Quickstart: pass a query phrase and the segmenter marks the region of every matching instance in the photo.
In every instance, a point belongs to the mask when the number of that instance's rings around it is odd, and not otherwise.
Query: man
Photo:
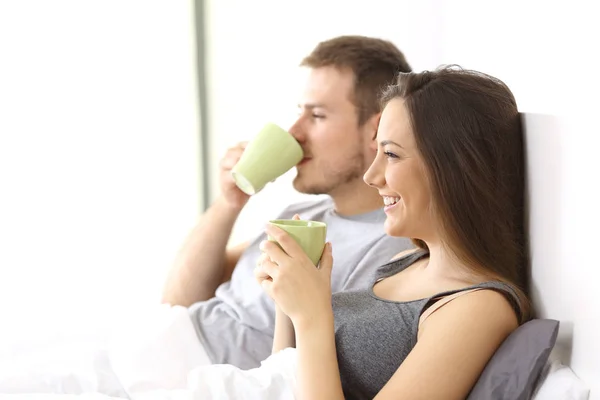
[[[334,263],[332,275],[332,291],[337,291],[368,286],[375,269],[399,252],[412,246],[409,240],[387,237],[383,230],[383,201],[377,191],[364,184],[362,177],[374,158],[377,150],[375,138],[380,116],[378,97],[380,90],[393,81],[397,72],[409,72],[410,68],[402,53],[391,42],[360,36],[342,36],[320,43],[300,64],[310,72],[299,108],[299,118],[289,130],[302,146],[305,156],[297,166],[297,175],[293,183],[294,189],[307,194],[327,194],[330,198],[291,205],[278,218],[289,218],[298,213],[302,219],[325,221],[328,226],[328,241],[332,242]],[[249,198],[236,187],[229,173],[242,153],[245,145],[241,144],[228,150],[220,165],[221,195],[206,212],[188,237],[167,279],[163,296],[164,303],[190,306],[190,314],[201,342],[212,362],[233,364],[241,368],[254,368],[270,354],[274,324],[274,305],[254,279],[253,270],[260,254],[259,243],[266,238],[264,234],[234,248],[227,248],[227,243],[236,220]]]

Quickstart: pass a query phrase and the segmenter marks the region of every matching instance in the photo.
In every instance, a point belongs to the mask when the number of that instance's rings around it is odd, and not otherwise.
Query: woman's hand
[[[273,237],[277,242],[263,241],[260,246],[263,253],[260,258],[255,273],[256,279],[281,310],[291,319],[297,330],[325,320],[330,321],[332,317],[331,296],[331,273],[333,261],[330,242],[326,244],[318,267],[314,266],[311,261],[294,239],[283,230],[270,224],[266,230],[267,234]]]

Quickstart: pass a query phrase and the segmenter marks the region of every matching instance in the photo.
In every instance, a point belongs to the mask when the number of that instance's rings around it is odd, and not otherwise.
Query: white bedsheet
[[[558,360],[552,360],[547,364],[536,392],[532,398],[534,400],[588,400],[590,391],[568,366],[564,365]]]
[[[212,365],[197,337],[187,312],[186,308],[161,305],[142,312],[137,310],[135,317],[117,322],[112,333],[108,335],[65,335],[33,345],[25,343],[14,344],[9,351],[0,352],[0,400],[21,400],[25,399],[46,400],[62,399],[95,400],[122,399],[147,400],[173,400],[250,399],[283,400],[294,399],[296,353],[294,349],[287,349],[272,356],[263,362],[261,368],[245,371],[226,365]]]

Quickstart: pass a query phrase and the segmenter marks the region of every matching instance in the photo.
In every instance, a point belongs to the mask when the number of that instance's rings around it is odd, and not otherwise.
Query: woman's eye
[[[312,116],[312,117],[316,119],[321,119],[326,117],[323,115],[313,113]]]
[[[398,155],[395,154],[388,151],[385,151],[384,153],[386,157],[391,158],[399,158]]]

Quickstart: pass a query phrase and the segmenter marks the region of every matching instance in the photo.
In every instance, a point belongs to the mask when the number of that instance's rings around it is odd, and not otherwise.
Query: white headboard
[[[597,121],[592,121],[592,116],[566,117],[537,114],[524,114],[528,172],[529,228],[532,268],[532,295],[539,317],[557,319],[561,324],[558,341],[552,357],[557,357],[565,364],[569,365],[591,390],[591,399],[600,399],[600,178],[600,132]]]

